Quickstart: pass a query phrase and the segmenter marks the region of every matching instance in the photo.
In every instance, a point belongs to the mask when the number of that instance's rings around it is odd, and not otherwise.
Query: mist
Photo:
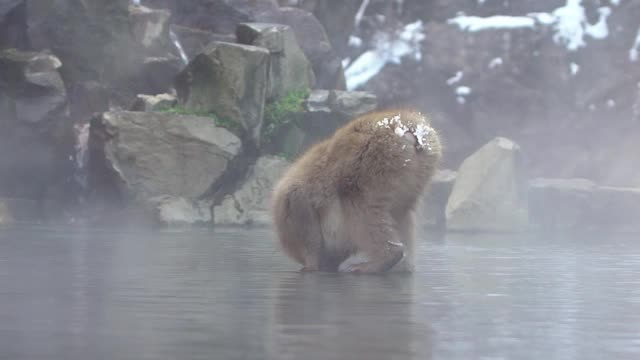
[[[640,256],[636,239],[640,229],[640,4],[634,0],[68,0],[46,1],[10,0],[0,2],[0,299],[0,358],[23,359],[150,358],[299,359],[399,359],[540,358],[569,359],[638,358]],[[416,110],[426,117],[442,143],[442,158],[424,193],[417,193],[415,267],[413,273],[364,276],[300,271],[301,266],[285,256],[274,227],[271,198],[275,185],[305,152],[357,117],[390,109]],[[423,145],[417,131],[411,138]]]

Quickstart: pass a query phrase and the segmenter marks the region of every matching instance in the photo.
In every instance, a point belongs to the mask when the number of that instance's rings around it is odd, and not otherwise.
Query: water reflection
[[[331,274],[295,274],[282,278],[276,286],[276,299],[273,309],[273,326],[269,343],[273,346],[269,352],[273,359],[344,359],[346,354],[367,354],[368,359],[412,358],[417,355],[414,342],[419,341],[424,345],[430,342],[429,334],[420,322],[413,322],[413,277],[405,274],[394,274],[387,276],[343,276]],[[422,354],[421,358],[431,358]]]
[[[231,230],[172,232],[103,231],[72,228],[17,228],[0,230],[0,359],[353,359],[459,359],[484,358],[535,359],[634,359],[640,356],[640,244],[632,237],[593,236],[573,238],[450,235],[443,241],[423,240],[419,247],[416,274],[392,274],[384,276],[341,276],[333,274],[302,274],[275,249],[273,236],[269,230]]]

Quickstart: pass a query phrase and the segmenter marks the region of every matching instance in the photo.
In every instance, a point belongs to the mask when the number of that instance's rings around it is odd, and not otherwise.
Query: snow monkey
[[[280,243],[288,256],[303,266],[302,271],[331,271],[371,273],[392,270],[411,271],[414,231],[414,212],[420,197],[435,171],[441,156],[441,146],[437,132],[431,127],[427,118],[418,112],[400,110],[370,113],[354,119],[339,129],[329,138],[313,146],[295,161],[275,186],[272,201],[272,215]]]

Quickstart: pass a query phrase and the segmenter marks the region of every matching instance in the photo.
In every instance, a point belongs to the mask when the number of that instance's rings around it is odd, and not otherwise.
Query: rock
[[[233,122],[240,125],[249,134],[256,144],[260,144],[260,135],[262,124],[265,99],[268,87],[269,53],[266,49],[253,46],[219,42],[211,44],[203,53],[195,57],[184,71],[180,73],[176,81],[176,88],[180,102],[187,110],[208,113],[214,113],[219,117]]]
[[[299,113],[290,114],[285,126],[279,129],[274,136],[270,144],[266,144],[265,152],[275,154],[283,154],[289,158],[293,158],[305,150],[311,145],[331,135],[336,129],[355,117],[377,109],[376,97],[370,93],[353,91],[325,90],[313,90],[309,95],[303,105],[304,110]]]
[[[640,188],[605,187],[600,187],[594,192],[593,197],[591,215],[588,222],[590,228],[603,229],[616,232],[640,232],[640,226],[637,215],[640,214]]]
[[[552,179],[538,178],[530,181],[528,194],[529,206],[529,218],[532,225],[544,230],[583,230],[588,227],[588,220],[593,202],[594,192],[597,186],[592,182],[585,179]]]
[[[26,20],[27,16],[26,11],[26,0],[5,0],[0,5],[0,49],[9,48],[14,48],[22,50],[29,48],[29,42],[27,34],[27,29]]]
[[[0,82],[4,83],[0,90],[6,96],[4,104],[0,104],[2,114],[6,117],[15,118],[15,120],[24,125],[40,125],[52,121],[66,110],[66,88],[58,71],[63,64],[57,57],[47,53],[29,52],[21,52],[14,49],[0,51]]]
[[[242,150],[242,145],[239,139],[227,130],[216,126],[213,119],[207,117],[187,116],[153,112],[148,113],[140,112],[112,111],[97,116],[91,121],[89,177],[90,188],[97,193],[113,199],[122,199],[123,203],[143,203],[154,196],[168,195],[190,199],[195,199],[206,193],[228,168],[229,164]]]
[[[148,95],[138,94],[131,108],[131,111],[141,111],[145,112],[160,111],[169,109],[175,107],[177,104],[177,98],[175,95],[171,94]]]
[[[520,148],[517,144],[505,138],[497,137],[469,157],[462,163],[446,208],[447,229],[458,231],[521,231],[527,227],[527,188]]]
[[[250,170],[246,178],[236,192],[225,197],[220,205],[214,207],[213,211],[214,223],[217,225],[267,225],[271,223],[269,212],[269,203],[272,190],[276,182],[289,165],[288,161],[282,158],[275,156],[264,156],[259,158],[255,164]]]
[[[446,230],[446,216],[445,212],[448,200],[456,180],[457,174],[455,171],[447,170],[439,170],[434,176],[423,197],[421,209],[419,216],[418,223],[427,229]]]
[[[75,84],[70,91],[69,99],[70,101],[70,111],[71,117],[75,122],[89,121],[90,119],[95,113],[108,111],[110,106],[110,96],[109,89],[105,86],[96,81],[84,81]]]
[[[332,45],[338,54],[345,54],[349,36],[353,33],[355,16],[362,3],[360,0],[327,1],[305,1],[298,1],[297,6],[314,14],[314,15],[323,26],[326,31]],[[293,4],[289,4],[284,6],[293,6]]]
[[[146,49],[158,51],[159,54],[165,54],[169,45],[169,19],[171,15],[170,11],[159,9],[152,9],[144,6],[136,5],[129,6],[129,19],[134,39]]]
[[[153,57],[148,57],[142,60],[136,73],[129,76],[120,82],[120,87],[112,91],[110,98],[111,107],[118,108],[127,109],[132,106],[132,98],[136,98],[137,94],[157,95],[169,92],[173,90],[176,77],[184,67],[183,61],[179,57],[169,54],[167,56]]]
[[[5,225],[11,224],[14,220],[12,215],[7,206],[4,202],[0,200],[0,226]]]
[[[276,12],[271,11],[263,13],[258,16],[259,21],[263,22],[281,24],[290,26],[293,30],[300,45],[306,56],[313,65],[313,69],[316,79],[316,87],[320,89],[337,89],[342,90],[346,88],[344,76],[344,71],[341,60],[332,47],[328,37],[324,28],[315,16],[309,12],[301,9],[285,7]]]
[[[13,222],[13,218],[8,208],[4,202],[0,201],[0,225],[5,225],[9,224]]]
[[[192,59],[196,56],[204,51],[207,47],[207,46],[213,42],[228,42],[232,43],[236,41],[236,36],[233,34],[224,34],[214,33],[209,31],[177,25],[172,25],[171,28],[180,40],[181,44],[189,59]]]
[[[156,221],[162,225],[171,227],[180,226],[207,225],[211,223],[211,204],[205,201],[195,201],[179,197],[165,195],[156,197],[149,199]]]
[[[0,119],[0,195],[30,199],[42,199],[48,188],[65,182],[73,162],[68,160],[72,153],[71,124],[68,120],[68,110],[65,86],[58,71],[61,66],[60,59],[47,53],[25,52],[9,49],[0,52]]]
[[[264,13],[274,12],[278,11],[278,5],[276,1],[272,0],[202,0],[186,1],[164,0],[146,0],[144,4],[154,8],[165,8],[170,10],[173,15],[173,21],[177,24],[195,29],[199,29],[220,34],[233,34],[238,23],[258,21],[258,17]]]
[[[47,1],[28,1],[27,6],[29,39],[34,49],[49,49],[61,59],[65,70],[65,80],[71,85],[81,81],[98,80],[105,84],[111,85],[136,73],[143,59],[147,56],[131,34],[129,18],[129,0],[115,0],[111,1],[95,0],[84,0],[80,3],[76,0],[60,0],[55,2]]]
[[[343,125],[351,119],[377,109],[377,101],[376,96],[370,93],[358,91],[318,90],[313,90],[304,105],[306,110],[297,123],[307,136],[306,144],[313,143],[330,135],[339,127]]]
[[[270,54],[269,83],[269,89],[266,100],[276,100],[295,90],[308,90],[314,86],[315,78],[312,67],[297,43],[295,35],[290,27],[285,25],[257,23],[247,23],[238,25],[236,32],[239,43],[267,48]]]
[[[332,110],[349,118],[352,118],[366,113],[375,110],[377,106],[377,98],[374,94],[362,91],[342,91],[334,90],[329,93],[328,101]]]

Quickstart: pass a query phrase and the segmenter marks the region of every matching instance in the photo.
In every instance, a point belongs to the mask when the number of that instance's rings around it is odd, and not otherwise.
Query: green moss
[[[198,116],[211,118],[214,122],[216,126],[223,127],[227,129],[236,134],[240,133],[242,129],[241,125],[237,123],[230,119],[218,116],[213,112],[209,112],[189,110],[179,105],[178,106],[157,110],[160,112],[178,115]]]
[[[264,115],[264,121],[262,129],[262,133],[263,139],[267,142],[271,142],[276,133],[284,126],[295,120],[292,114],[304,111],[303,104],[306,99],[309,95],[309,90],[305,89],[306,90],[293,90],[278,100],[272,103],[266,105]]]

